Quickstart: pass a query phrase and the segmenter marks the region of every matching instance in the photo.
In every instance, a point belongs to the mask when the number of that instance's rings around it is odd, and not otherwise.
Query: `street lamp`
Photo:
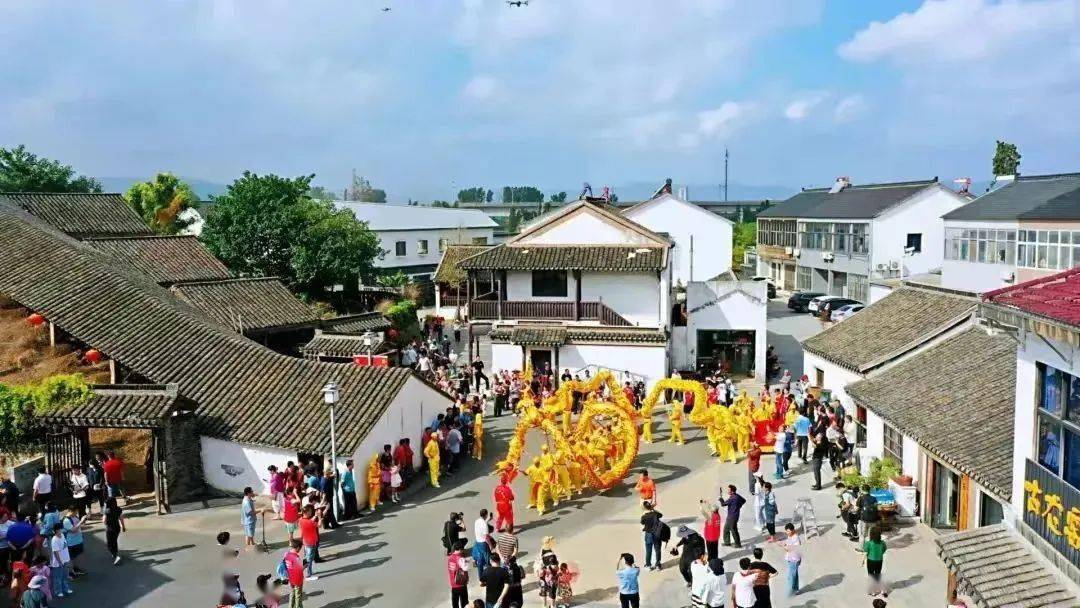
[[[332,507],[335,520],[338,520],[338,512],[337,489],[336,448],[335,423],[334,408],[340,393],[336,383],[332,379],[322,389],[325,404],[329,407],[331,450],[331,466],[334,472],[332,494]]]
[[[373,361],[371,360],[372,354],[372,350],[374,345],[375,333],[368,331],[363,334],[362,338],[362,342],[367,351],[369,365],[373,365]]]

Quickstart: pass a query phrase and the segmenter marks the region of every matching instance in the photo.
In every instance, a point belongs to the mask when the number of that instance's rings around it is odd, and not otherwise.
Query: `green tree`
[[[558,193],[554,193],[550,195],[550,202],[555,203],[565,203],[568,194],[564,190]]]
[[[338,200],[335,194],[323,186],[312,186],[308,194],[312,198],[317,200],[332,201]]]
[[[0,444],[5,452],[16,453],[26,453],[34,451],[43,444],[43,427],[37,423],[37,417],[61,407],[78,405],[87,401],[92,393],[82,376],[75,373],[52,376],[37,384],[19,385],[8,385],[0,383]]]
[[[354,174],[352,180],[352,185],[346,192],[346,200],[359,202],[380,203],[386,203],[387,197],[385,190],[374,188],[371,185],[370,181],[361,176],[359,177]]]
[[[539,203],[544,201],[544,195],[539,189],[532,186],[520,186],[516,187],[504,186],[502,193],[502,203]]]
[[[272,175],[261,176],[246,172],[221,195],[213,198],[216,211],[207,218],[201,237],[211,251],[233,270],[246,275],[279,277],[295,291],[310,300],[323,298],[327,287],[340,283],[348,290],[356,285],[359,278],[373,276],[373,261],[382,254],[377,236],[348,210],[336,210],[330,202],[312,199],[309,195],[311,175],[291,179]]]
[[[460,190],[457,195],[457,201],[460,203],[483,203],[489,191],[484,189],[483,187],[473,187]]]
[[[1018,175],[1021,160],[1021,156],[1016,145],[997,139],[996,144],[995,153],[992,162],[992,170],[994,176]]]
[[[158,173],[151,181],[134,183],[124,195],[125,201],[147,224],[151,229],[160,234],[176,234],[193,222],[193,218],[180,217],[185,210],[198,207],[199,200],[189,185],[181,181],[174,174],[167,173]]]
[[[442,208],[455,208],[459,207],[459,203],[456,201],[452,204],[447,201],[439,200],[434,200],[430,205],[431,207]]]
[[[57,161],[39,157],[26,150],[25,146],[20,145],[12,149],[0,148],[0,192],[76,193],[98,193],[102,191],[101,184],[94,178],[76,174],[72,166],[64,165]]]
[[[756,245],[756,220],[751,220],[736,224],[733,231],[732,268],[738,268],[742,266],[745,251],[749,247]]]
[[[493,201],[494,193],[491,189],[486,190],[485,202],[490,203]]]

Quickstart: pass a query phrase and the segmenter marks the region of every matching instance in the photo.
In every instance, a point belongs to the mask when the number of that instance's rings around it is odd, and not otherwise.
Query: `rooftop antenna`
[[[725,145],[724,158],[724,173],[723,196],[723,200],[725,203],[728,202],[728,178],[729,158],[728,149]]]
[[[593,196],[592,186],[587,182],[584,182],[582,191],[579,198],[585,198],[586,196],[591,197]]]

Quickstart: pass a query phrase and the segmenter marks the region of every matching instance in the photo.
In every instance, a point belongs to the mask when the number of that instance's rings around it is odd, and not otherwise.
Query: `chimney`
[[[829,193],[832,194],[838,193],[851,185],[850,178],[848,177],[842,176],[836,178],[834,185],[830,188]]]

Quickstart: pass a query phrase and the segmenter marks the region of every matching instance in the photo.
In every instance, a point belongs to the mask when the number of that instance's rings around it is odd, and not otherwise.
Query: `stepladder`
[[[809,538],[811,529],[814,535],[820,537],[820,533],[813,505],[809,498],[798,498],[793,512],[792,523],[803,533],[806,538]]]

